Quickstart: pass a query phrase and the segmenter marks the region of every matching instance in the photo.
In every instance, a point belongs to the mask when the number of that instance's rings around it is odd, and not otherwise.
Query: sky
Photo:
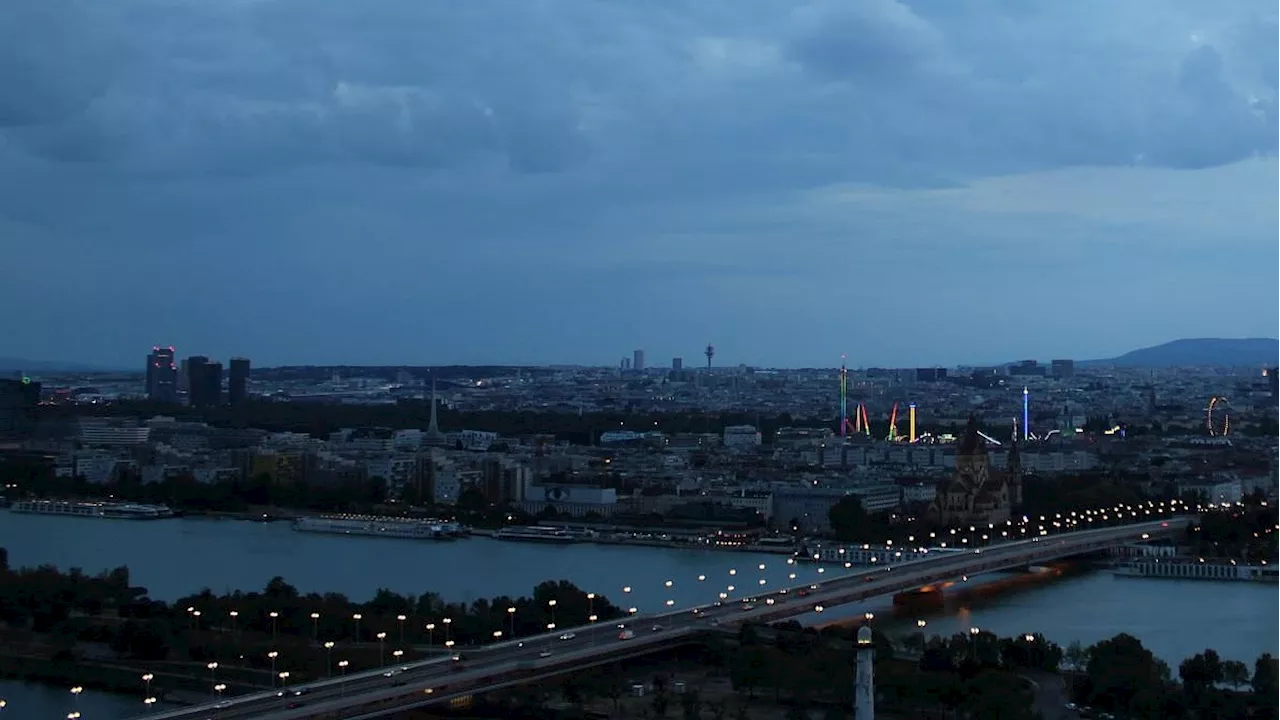
[[[257,364],[613,364],[639,347],[656,366],[680,355],[696,366],[708,341],[725,365],[800,366],[914,366],[1111,356],[1182,337],[1277,336],[1277,6],[1266,0],[466,0],[7,0],[0,42],[0,356],[140,367],[152,344],[176,345],[179,355],[248,356]]]

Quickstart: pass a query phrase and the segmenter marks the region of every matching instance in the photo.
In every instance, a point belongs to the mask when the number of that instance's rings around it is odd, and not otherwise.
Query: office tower
[[[171,403],[176,402],[178,396],[177,367],[175,363],[174,350],[173,346],[162,347],[154,346],[152,352],[147,356],[146,377],[146,393],[149,399],[155,402]]]
[[[681,371],[683,368],[683,361],[682,357],[674,357],[672,360],[672,370],[677,371]]]
[[[1051,374],[1057,378],[1068,378],[1074,376],[1074,361],[1070,359],[1056,359],[1051,361]]]
[[[35,415],[41,392],[41,384],[19,375],[17,379],[0,379],[0,436],[17,435],[29,432],[35,421]]]
[[[181,361],[179,366],[179,370],[177,378],[177,389],[180,394],[189,393],[190,389],[189,358]]]
[[[633,362],[632,366],[635,371],[643,371],[645,367],[645,354],[643,350],[638,349],[633,352]]]
[[[188,359],[189,401],[191,406],[203,408],[218,407],[221,403],[222,367],[221,363],[212,362],[205,356],[193,356]]]
[[[247,397],[247,385],[250,374],[250,359],[237,357],[230,360],[229,365],[228,388],[228,401],[230,405],[237,406],[244,402]]]

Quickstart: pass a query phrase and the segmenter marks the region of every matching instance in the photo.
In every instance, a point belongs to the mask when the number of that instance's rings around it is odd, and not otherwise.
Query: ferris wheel
[[[1210,400],[1206,409],[1206,428],[1210,436],[1221,437],[1227,436],[1230,431],[1230,404],[1227,398],[1220,396],[1214,396]]]

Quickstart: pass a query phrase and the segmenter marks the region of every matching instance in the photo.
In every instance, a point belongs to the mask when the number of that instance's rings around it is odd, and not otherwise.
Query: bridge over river
[[[823,579],[822,583],[773,590],[739,601],[717,603],[657,614],[631,616],[620,622],[599,623],[469,650],[461,660],[448,657],[387,667],[267,692],[228,698],[218,703],[195,706],[147,716],[148,720],[243,720],[268,717],[277,720],[316,718],[370,719],[549,678],[594,666],[696,643],[713,631],[732,631],[739,622],[778,622],[873,597],[909,591],[954,579],[1037,564],[1132,543],[1177,535],[1196,520],[1192,515],[1161,520],[1049,535],[959,552],[930,554],[907,562],[857,570]]]

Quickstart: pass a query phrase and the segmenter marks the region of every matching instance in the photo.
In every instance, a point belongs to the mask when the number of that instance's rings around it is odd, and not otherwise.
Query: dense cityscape
[[[536,717],[601,712],[603,716],[766,717],[861,717],[864,694],[883,717],[1265,717],[1274,712],[1275,654],[1223,659],[1215,648],[1174,662],[1154,656],[1130,633],[1088,645],[1031,633],[1004,639],[976,626],[953,637],[928,634],[928,621],[882,630],[869,612],[825,622],[794,614],[794,596],[820,615],[848,600],[830,600],[840,575],[875,581],[874,570],[956,560],[945,553],[992,553],[1051,536],[1098,533],[1158,519],[1139,541],[1112,541],[1103,553],[1062,551],[1022,576],[1000,571],[970,590],[917,581],[892,594],[894,613],[920,616],[1036,582],[1100,567],[1120,578],[1277,584],[1276,370],[1272,367],[1134,367],[1121,364],[1023,361],[997,367],[797,370],[716,366],[711,345],[703,367],[648,368],[640,349],[613,368],[252,368],[249,359],[234,358],[224,378],[221,363],[156,345],[139,373],[18,372],[0,382],[4,499],[12,517],[146,520],[160,523],[281,521],[297,533],[429,544],[503,541],[541,547],[618,546],[771,558],[792,570],[780,590],[768,584],[763,561],[758,591],[728,585],[690,615],[734,630],[613,660],[614,671],[567,659],[554,671],[560,690],[533,695],[528,687],[453,695],[453,712]],[[133,584],[122,565],[99,576],[65,568],[7,566],[0,607],[11,651],[1,660],[6,674],[132,694],[143,676],[146,703],[202,704],[209,685],[217,698],[255,697],[266,686],[290,686],[289,717],[346,716],[322,703],[309,715],[303,694],[322,691],[324,679],[372,671],[376,690],[404,687],[442,651],[455,672],[482,671],[467,650],[616,621],[618,639],[684,628],[670,613],[690,599],[656,599],[632,588],[585,588],[549,573],[531,593],[458,603],[433,592],[415,597],[383,588],[367,603],[329,592],[301,594],[280,571],[263,592],[212,593],[193,575],[183,595],[161,601]],[[578,633],[569,631],[531,647],[517,674],[554,661]],[[873,655],[862,659],[859,627],[872,628]],[[832,572],[805,587],[801,567]],[[711,617],[731,604],[746,615]],[[860,597],[884,596],[871,584]]]

